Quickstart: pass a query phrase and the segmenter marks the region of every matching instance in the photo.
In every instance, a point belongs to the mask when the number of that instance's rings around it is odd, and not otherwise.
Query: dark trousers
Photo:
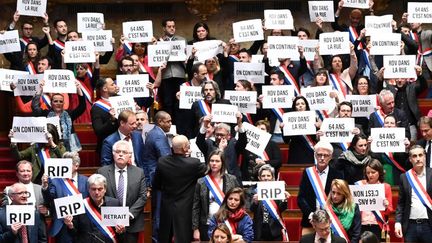
[[[171,117],[174,113],[174,110],[176,102],[177,101],[176,94],[180,89],[180,85],[185,82],[185,79],[181,78],[171,78],[167,79],[163,79],[161,83],[161,85],[158,90],[158,97],[161,107],[162,105],[161,109],[165,111],[171,115]],[[175,117],[172,117],[173,121],[173,124],[175,124]]]
[[[199,225],[200,236],[200,240],[203,241],[209,241],[210,239],[209,240],[208,229],[208,225]]]
[[[382,239],[381,236],[381,227],[380,229],[379,225],[362,225],[361,228],[361,233],[366,232],[364,231],[369,231],[373,233],[378,239]]]
[[[417,223],[410,220],[408,225],[407,230],[404,234],[404,241],[407,242],[425,242],[423,243],[431,242],[432,236],[432,228],[430,224],[430,220],[426,220],[421,223]]]

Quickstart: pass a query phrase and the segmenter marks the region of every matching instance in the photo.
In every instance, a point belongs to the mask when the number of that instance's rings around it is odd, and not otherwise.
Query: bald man
[[[173,154],[167,156],[161,157],[158,161],[153,185],[157,190],[161,190],[162,194],[160,222],[159,235],[159,242],[171,242],[173,235],[175,242],[192,242],[192,207],[195,187],[198,179],[205,175],[206,165],[195,158],[190,157],[191,150],[189,140],[185,135],[180,135],[173,138],[172,144]]]

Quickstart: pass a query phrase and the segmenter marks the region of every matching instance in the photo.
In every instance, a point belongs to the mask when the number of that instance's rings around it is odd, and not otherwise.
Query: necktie
[[[121,203],[123,206],[124,190],[124,178],[123,174],[124,170],[119,170],[120,175],[119,175],[117,191],[117,198]]]
[[[319,242],[321,243],[325,243],[326,241],[327,240],[323,238],[319,238]]]
[[[131,137],[132,136],[128,135],[123,139],[126,141],[130,141]]]
[[[28,237],[26,225],[23,225],[21,228],[21,233],[22,243],[28,243]]]
[[[429,167],[431,166],[430,162],[431,152],[431,141],[428,141],[427,144],[428,149],[427,147],[426,160],[426,166]]]

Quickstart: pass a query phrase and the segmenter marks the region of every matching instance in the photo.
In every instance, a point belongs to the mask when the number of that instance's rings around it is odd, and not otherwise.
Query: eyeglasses
[[[328,154],[317,153],[314,155],[318,158],[323,158],[321,157],[326,158],[327,158],[331,156],[332,155]]]
[[[17,195],[21,196],[30,197],[31,195],[31,193],[27,191],[22,191],[24,192],[20,192],[10,193],[13,195]]]
[[[114,150],[115,153],[120,154],[130,154],[131,152],[124,150]]]

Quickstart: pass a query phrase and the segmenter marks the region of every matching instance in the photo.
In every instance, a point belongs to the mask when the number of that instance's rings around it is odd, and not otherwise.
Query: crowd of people
[[[180,242],[202,241],[219,242],[289,241],[289,233],[281,214],[287,209],[288,191],[284,191],[284,200],[258,200],[257,183],[276,181],[282,164],[305,165],[296,200],[302,213],[300,242],[328,243],[333,242],[379,242],[390,238],[389,216],[395,212],[394,234],[408,242],[427,242],[432,236],[432,167],[431,163],[432,117],[421,116],[417,97],[428,90],[428,83],[431,79],[432,57],[428,52],[432,44],[432,30],[423,30],[420,23],[407,23],[407,13],[403,14],[399,23],[392,21],[393,32],[402,34],[400,55],[417,55],[416,79],[384,79],[383,56],[369,54],[371,43],[362,23],[364,13],[374,14],[372,0],[367,11],[351,9],[347,24],[340,24],[339,15],[345,8],[342,0],[337,5],[333,30],[350,32],[350,53],[345,55],[319,55],[318,47],[313,61],[306,61],[303,47],[298,47],[299,61],[279,57],[277,65],[267,53],[267,40],[255,41],[247,50],[233,39],[222,43],[223,52],[202,62],[195,61],[195,47],[186,61],[167,62],[157,68],[149,67],[148,45],[171,41],[188,41],[177,34],[175,18],[162,20],[163,35],[153,38],[153,43],[131,43],[122,35],[115,51],[96,54],[96,62],[67,64],[63,60],[65,42],[80,40],[80,33],[69,29],[65,19],[56,19],[50,27],[48,14],[43,17],[43,38],[33,37],[33,23],[21,21],[21,52],[3,53],[10,62],[10,69],[41,74],[50,69],[70,69],[76,76],[76,94],[45,93],[43,80],[34,96],[15,96],[17,114],[33,117],[59,117],[59,128],[47,123],[46,143],[33,143],[24,149],[11,142],[11,150],[17,160],[16,173],[19,181],[6,189],[0,212],[0,242],[47,242],[47,236],[55,238],[56,242],[139,242],[139,234],[144,228],[144,204],[151,197],[152,242]],[[149,97],[135,98],[137,112],[125,110],[117,114],[110,103],[110,97],[118,96],[119,89],[114,78],[101,76],[101,71],[114,54],[119,74],[133,75],[148,74]],[[308,99],[302,95],[302,88],[329,86],[333,89],[329,94],[335,105],[327,110],[315,110],[315,128],[312,135],[284,135],[284,113],[311,111]],[[326,118],[352,119],[355,107],[346,97],[352,95],[377,95],[377,108],[367,117],[355,117],[355,128],[348,132],[354,136],[349,143],[328,143],[321,127]],[[213,122],[212,104],[232,104],[225,96],[225,91],[257,91],[256,114],[236,112],[234,123]],[[96,152],[100,161],[100,167],[89,178],[79,173],[81,145],[73,124],[91,123],[97,140]],[[371,151],[371,128],[404,128],[404,152],[387,152],[375,153]],[[382,185],[385,193],[382,211],[363,211],[355,202],[349,185]],[[295,92],[291,108],[262,108],[265,97],[262,91],[264,85],[293,85]],[[249,80],[234,80],[234,62],[251,63],[253,55],[262,54],[266,75],[264,84],[255,84]],[[62,217],[56,214],[54,199],[82,194],[86,214]],[[6,225],[7,205],[29,205],[35,205],[35,224],[30,226],[18,222]],[[47,158],[68,158],[72,160],[72,177],[67,179],[49,178],[43,166]],[[129,208],[129,225],[104,226],[101,219],[101,208],[107,206],[121,206]],[[246,149],[249,140],[245,122],[271,135],[262,155]],[[181,86],[201,87],[202,100],[194,101],[190,109],[179,109]],[[215,39],[206,23],[200,22],[193,27],[193,37],[189,44]],[[312,39],[311,31],[297,24],[297,29],[288,32],[301,40]],[[283,142],[289,145],[288,161],[282,161],[280,146]],[[20,15],[16,12],[6,30],[14,30],[20,21]],[[317,18],[316,38],[325,31],[323,20]],[[399,186],[399,202],[393,202],[391,186]],[[287,30],[272,29],[267,36],[289,35]],[[204,160],[191,156],[193,142]],[[48,216],[53,220],[49,228],[43,221]],[[150,122],[155,126],[149,130],[144,129]],[[15,138],[12,129],[8,137]]]

